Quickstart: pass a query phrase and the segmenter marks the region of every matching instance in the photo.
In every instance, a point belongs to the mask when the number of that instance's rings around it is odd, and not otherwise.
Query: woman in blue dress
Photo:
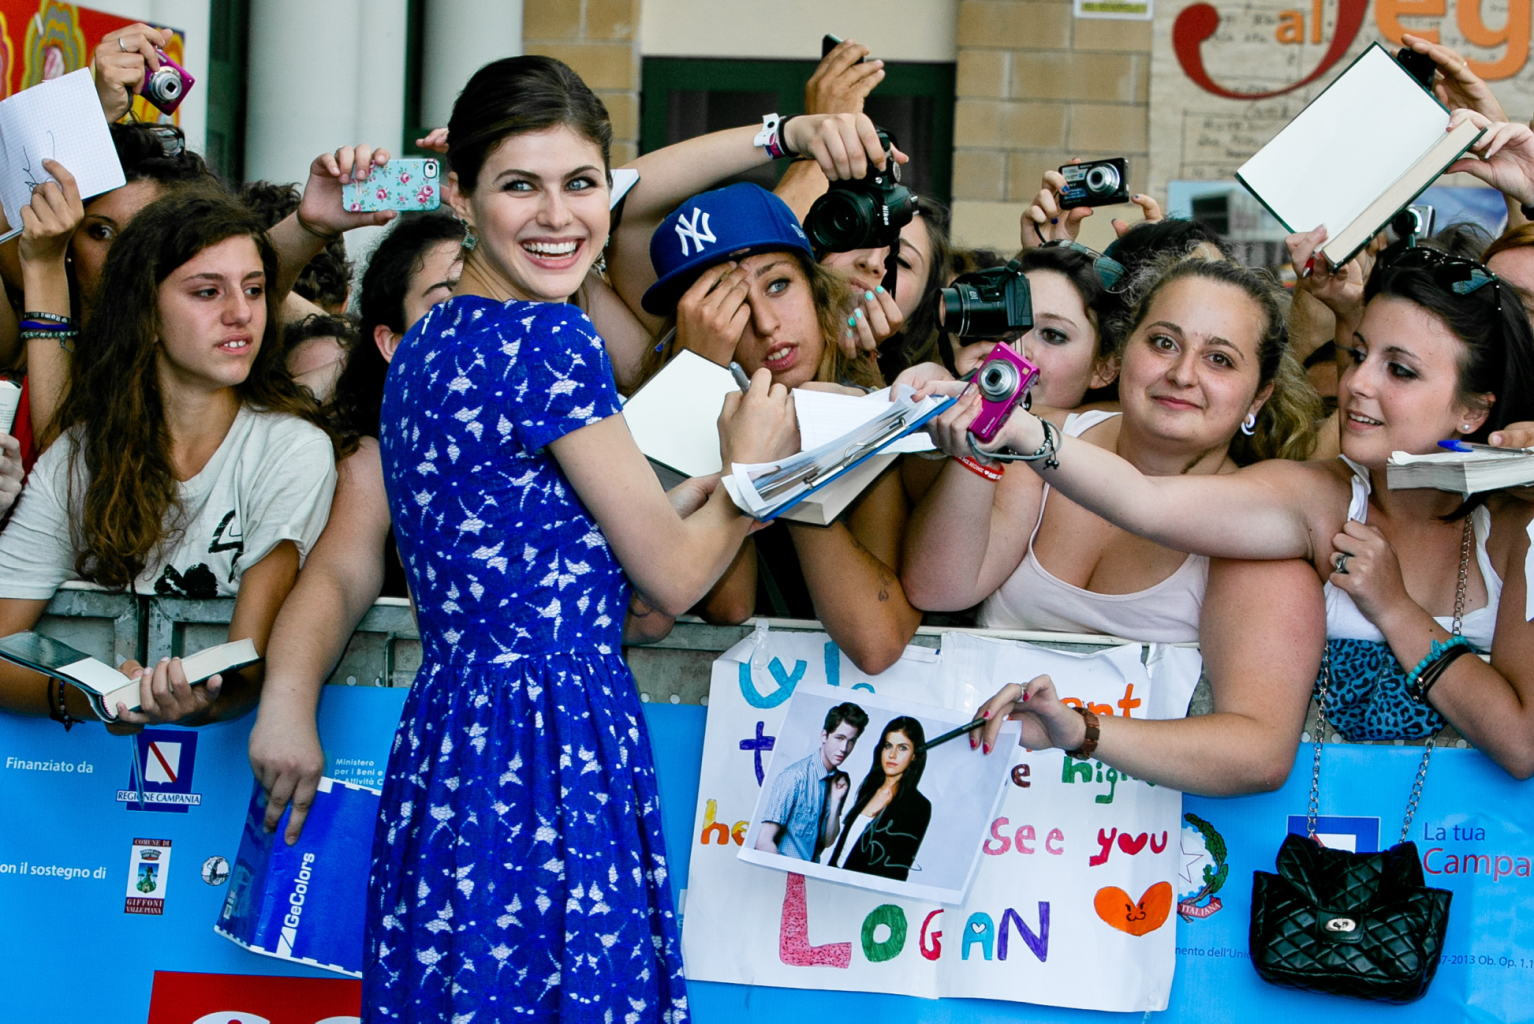
[[[391,365],[381,417],[381,458],[399,548],[417,608],[424,655],[391,752],[371,870],[364,995],[365,1021],[682,1021],[687,1013],[648,739],[620,641],[632,585],[651,607],[673,615],[695,603],[725,568],[751,526],[723,492],[693,481],[667,499],[624,424],[603,343],[582,311],[566,304],[601,251],[608,232],[610,126],[603,105],[568,67],[550,58],[527,56],[496,61],[476,72],[455,104],[449,128],[457,211],[475,239],[453,298],[436,307],[403,340]],[[724,461],[765,461],[793,450],[796,431],[788,393],[760,370],[747,394],[727,398],[720,422]],[[866,122],[848,118],[816,137],[843,130],[857,144]]]

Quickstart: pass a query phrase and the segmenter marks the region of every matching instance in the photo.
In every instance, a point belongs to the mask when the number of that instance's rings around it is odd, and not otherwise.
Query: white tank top
[[[1490,526],[1490,513],[1483,504],[1471,513],[1475,559],[1487,591],[1487,605],[1464,613],[1461,631],[1477,650],[1490,651],[1503,582],[1491,565],[1487,549]],[[1328,639],[1355,639],[1385,642],[1383,634],[1359,609],[1347,593],[1329,582],[1324,585]],[[1371,485],[1367,470],[1345,456],[1338,456],[1353,471],[1352,490],[1348,518],[1366,523]],[[1446,630],[1452,629],[1452,616],[1434,618]]]
[[[1042,630],[1105,634],[1146,642],[1192,642],[1197,640],[1201,605],[1207,580],[1208,558],[1190,554],[1170,576],[1149,588],[1128,594],[1100,594],[1061,581],[1042,566],[1034,553],[1034,541],[1041,526],[1050,489],[1046,484],[1040,502],[1040,510],[1022,562],[980,608],[978,622],[984,628]],[[1118,413],[1098,410],[1069,414],[1062,431],[1073,438]]]

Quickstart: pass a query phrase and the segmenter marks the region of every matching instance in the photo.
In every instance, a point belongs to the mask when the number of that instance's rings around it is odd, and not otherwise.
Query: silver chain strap
[[[1307,813],[1307,836],[1312,840],[1316,839],[1316,824],[1319,813],[1319,783],[1324,735],[1327,724],[1326,704],[1331,675],[1328,643],[1323,649],[1323,659],[1317,695],[1319,727],[1314,743],[1313,768]],[[1458,636],[1462,631],[1462,621],[1466,597],[1472,530],[1471,518],[1468,514],[1464,520],[1452,626],[1452,634]],[[1436,733],[1427,739],[1415,776],[1406,806],[1399,842],[1407,842],[1410,826],[1416,813],[1426,780],[1430,758],[1437,738]]]

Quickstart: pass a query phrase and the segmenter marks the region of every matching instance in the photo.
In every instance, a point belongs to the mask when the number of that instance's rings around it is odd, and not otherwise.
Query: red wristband
[[[972,472],[993,482],[998,481],[1002,478],[1005,469],[1004,465],[997,465],[987,466],[971,456],[954,456],[955,461]]]

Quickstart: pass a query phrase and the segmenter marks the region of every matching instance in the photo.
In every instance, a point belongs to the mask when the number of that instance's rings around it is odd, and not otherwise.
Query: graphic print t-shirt
[[[244,569],[259,562],[281,541],[292,540],[304,558],[326,523],[335,482],[334,456],[328,438],[316,427],[291,415],[257,411],[243,406],[221,445],[198,474],[180,485],[182,530],[151,557],[132,588],[139,594],[206,598],[234,596]],[[65,435],[42,454],[28,479],[11,521],[0,534],[0,598],[50,599],[60,584],[75,577],[67,476],[73,437]]]

